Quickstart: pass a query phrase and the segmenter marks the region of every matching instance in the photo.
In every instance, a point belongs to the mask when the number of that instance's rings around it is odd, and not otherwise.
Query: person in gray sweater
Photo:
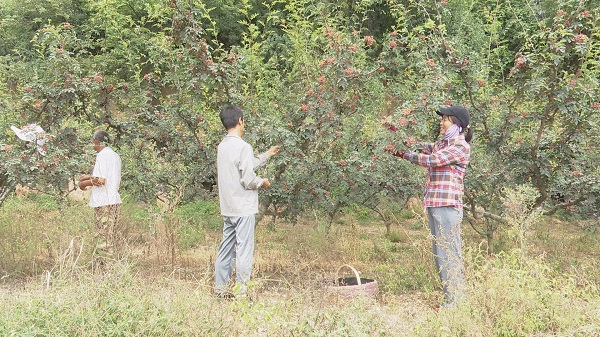
[[[269,188],[271,183],[268,178],[262,178],[256,175],[255,171],[266,164],[269,158],[279,153],[281,147],[273,146],[267,151],[255,158],[252,146],[242,139],[245,125],[242,109],[235,106],[227,106],[220,113],[220,119],[228,133],[218,146],[217,161],[218,184],[220,208],[224,221],[223,234],[215,262],[215,292],[217,297],[224,298],[230,298],[234,296],[247,296],[247,286],[251,276],[254,248],[254,242],[255,216],[258,212],[258,190]],[[234,260],[236,272],[236,285],[233,292],[228,291],[229,282],[233,274]]]

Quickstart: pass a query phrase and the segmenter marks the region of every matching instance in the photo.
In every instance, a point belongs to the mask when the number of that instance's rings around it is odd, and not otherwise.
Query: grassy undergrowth
[[[0,336],[589,336],[600,335],[600,307],[598,247],[597,233],[553,219],[543,219],[527,230],[527,250],[505,243],[505,250],[492,256],[480,252],[478,239],[467,226],[463,229],[468,281],[468,299],[458,307],[435,312],[432,308],[439,303],[441,294],[430,251],[430,242],[419,214],[400,216],[387,236],[385,227],[374,215],[370,222],[364,212],[348,212],[326,235],[317,214],[296,224],[279,223],[274,226],[261,222],[257,229],[257,247],[251,291],[252,302],[245,300],[221,301],[212,296],[213,264],[220,236],[215,205],[199,204],[200,218],[190,207],[166,216],[153,209],[124,204],[122,224],[129,240],[116,258],[99,260],[91,255],[89,247],[93,216],[85,203],[57,204],[49,199],[29,196],[9,199],[0,210],[0,264],[2,280],[0,294]],[[344,264],[353,265],[363,276],[377,280],[377,298],[338,298],[325,285],[338,276],[338,268]]]

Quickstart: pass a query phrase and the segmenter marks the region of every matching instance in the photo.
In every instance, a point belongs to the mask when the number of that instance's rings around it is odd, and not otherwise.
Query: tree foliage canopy
[[[591,1],[412,1],[360,0],[348,2],[299,0],[266,1],[192,0],[149,1],[115,0],[58,0],[32,1],[0,0],[0,120],[3,126],[0,141],[2,200],[17,183],[64,197],[78,174],[89,171],[93,158],[89,139],[94,129],[104,128],[116,137],[114,146],[124,159],[123,189],[137,200],[152,202],[159,196],[175,204],[215,194],[215,149],[223,134],[217,113],[224,104],[239,104],[247,113],[248,129],[245,135],[258,152],[273,144],[282,145],[282,155],[275,157],[263,174],[274,179],[274,186],[261,195],[264,214],[293,219],[308,209],[324,210],[332,219],[344,206],[359,204],[376,209],[383,195],[404,199],[421,191],[423,171],[386,154],[382,149],[391,142],[399,149],[412,139],[434,140],[438,129],[435,110],[442,105],[461,104],[471,108],[474,134],[472,163],[466,181],[466,202],[471,219],[502,219],[502,188],[531,183],[540,193],[535,205],[551,213],[563,207],[586,216],[597,216],[600,199],[598,135],[600,38],[598,7]],[[32,144],[19,141],[7,126],[37,123],[47,131],[48,154],[41,156]],[[399,127],[395,133],[388,130],[390,123]]]

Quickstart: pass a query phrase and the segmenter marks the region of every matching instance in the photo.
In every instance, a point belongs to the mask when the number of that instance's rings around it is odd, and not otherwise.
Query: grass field
[[[110,259],[93,257],[90,244],[93,214],[84,201],[59,204],[51,198],[38,195],[29,195],[8,199],[0,210],[0,278],[0,336],[591,336],[600,335],[600,267],[598,233],[586,222],[544,218],[526,232],[527,249],[515,249],[507,230],[497,232],[498,252],[490,256],[481,251],[481,239],[468,226],[463,227],[468,283],[468,299],[459,307],[434,311],[440,300],[441,292],[430,251],[430,241],[419,211],[402,210],[397,213],[389,235],[380,219],[364,210],[350,209],[325,233],[325,220],[312,212],[296,224],[282,223],[270,224],[266,218],[258,225],[254,272],[250,288],[251,299],[219,300],[212,295],[213,265],[220,237],[220,218],[215,203],[200,202],[185,206],[168,215],[162,214],[159,209],[125,203],[122,212],[122,231],[127,238],[118,255]],[[363,277],[377,280],[377,297],[340,298],[326,286],[339,276],[338,269],[345,264],[353,265]],[[347,268],[339,273],[349,276]]]

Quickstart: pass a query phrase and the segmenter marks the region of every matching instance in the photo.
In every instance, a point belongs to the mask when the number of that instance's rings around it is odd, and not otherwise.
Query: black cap
[[[460,106],[449,106],[451,107],[441,108],[437,111],[437,115],[445,115],[452,116],[456,117],[459,121],[461,125],[461,127],[465,129],[469,126],[470,122],[470,115],[469,110],[464,107]]]

